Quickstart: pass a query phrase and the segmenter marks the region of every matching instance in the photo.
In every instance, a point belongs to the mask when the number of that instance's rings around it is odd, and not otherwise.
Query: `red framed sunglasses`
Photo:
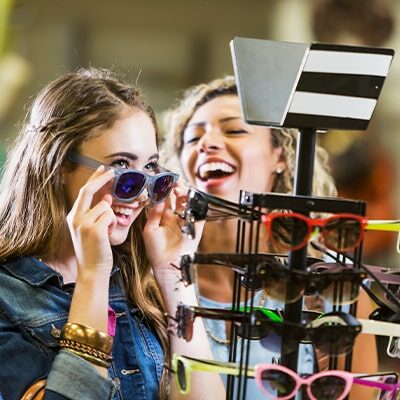
[[[368,223],[368,219],[359,215],[348,213],[335,214],[327,218],[310,218],[302,214],[294,212],[287,213],[283,212],[272,212],[269,214],[262,215],[261,220],[265,225],[272,244],[283,250],[290,251],[297,250],[307,245],[316,230],[320,233],[323,242],[326,247],[336,252],[344,252],[349,251],[357,247],[363,238]]]

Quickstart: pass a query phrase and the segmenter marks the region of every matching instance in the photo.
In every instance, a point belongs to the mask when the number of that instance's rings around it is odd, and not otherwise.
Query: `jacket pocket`
[[[25,321],[21,323],[23,327],[32,342],[33,342],[42,350],[46,352],[54,350],[59,347],[59,338],[61,330],[64,325],[67,321],[67,315],[57,315],[52,317],[47,317],[45,323],[39,323],[36,321]]]

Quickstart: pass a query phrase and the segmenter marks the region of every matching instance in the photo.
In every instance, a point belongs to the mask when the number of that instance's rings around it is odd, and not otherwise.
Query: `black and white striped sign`
[[[319,44],[306,45],[298,43],[265,41],[256,39],[235,38],[231,45],[236,80],[246,122],[272,126],[323,129],[348,129],[361,130],[366,129],[371,118],[394,54],[393,50],[377,48]],[[267,84],[272,80],[274,84]]]

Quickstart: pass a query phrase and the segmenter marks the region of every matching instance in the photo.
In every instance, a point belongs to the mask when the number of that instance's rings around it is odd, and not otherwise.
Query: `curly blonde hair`
[[[165,131],[164,143],[162,147],[162,156],[167,164],[178,170],[182,171],[179,160],[183,145],[183,134],[186,127],[196,110],[201,106],[211,100],[219,96],[228,95],[237,95],[237,89],[235,80],[233,76],[225,76],[227,77],[213,80],[208,83],[199,84],[188,89],[184,92],[182,97],[174,107],[165,113],[164,124]],[[272,191],[278,193],[293,194],[294,179],[296,158],[297,137],[298,131],[294,129],[283,129],[271,128],[271,138],[273,147],[282,147],[282,156],[286,163],[287,167],[281,174],[278,174]],[[313,195],[324,197],[333,197],[337,195],[336,189],[328,164],[328,154],[321,146],[317,145],[315,151],[314,177],[313,180]]]

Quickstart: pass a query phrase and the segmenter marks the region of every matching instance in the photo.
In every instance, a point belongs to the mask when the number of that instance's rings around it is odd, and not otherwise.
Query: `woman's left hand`
[[[149,213],[146,225],[145,225],[143,234],[147,253],[150,262],[155,270],[162,268],[173,268],[169,263],[178,263],[181,255],[196,251],[200,240],[204,223],[196,223],[196,237],[191,239],[181,231],[185,221],[180,216],[184,210],[186,203],[187,191],[179,187],[174,188],[175,204],[175,209],[171,209],[171,200],[169,199],[165,202],[154,206]]]

